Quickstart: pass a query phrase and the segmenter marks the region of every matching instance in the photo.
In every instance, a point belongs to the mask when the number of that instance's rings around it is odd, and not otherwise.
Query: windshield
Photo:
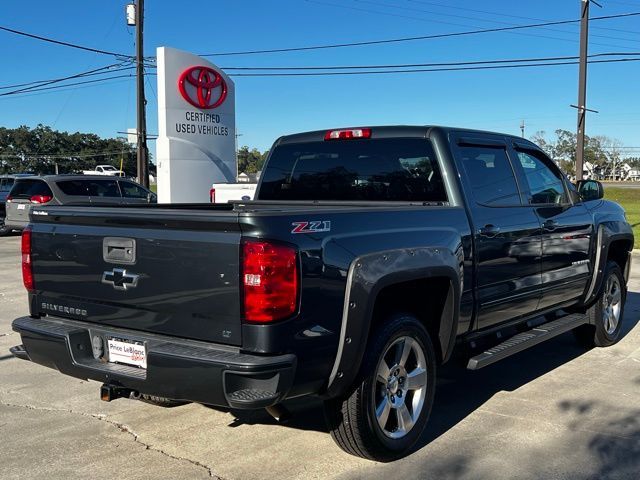
[[[388,138],[339,141],[326,141],[278,145],[269,159],[259,193],[259,200],[343,200],[443,202],[447,199],[440,171],[430,141],[419,138]]]

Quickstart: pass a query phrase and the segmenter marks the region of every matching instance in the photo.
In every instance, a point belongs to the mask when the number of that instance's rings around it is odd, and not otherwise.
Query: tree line
[[[640,168],[640,158],[625,155],[622,142],[614,138],[599,135],[597,136],[585,136],[585,148],[584,155],[585,169],[591,175],[600,175],[621,178],[622,172],[621,168],[625,163],[634,168]],[[561,129],[554,131],[554,137],[549,139],[544,131],[540,131],[531,137],[531,140],[543,149],[568,176],[575,176],[577,137],[575,133]]]
[[[135,147],[122,138],[102,138],[95,134],[78,132],[72,133],[54,130],[50,127],[39,124],[33,128],[22,126],[13,129],[0,127],[0,173],[15,173],[26,172],[38,174],[73,173],[94,169],[96,165],[103,164],[112,165],[119,169],[121,165],[128,176],[136,176],[136,152]],[[586,136],[585,162],[592,166],[602,175],[617,176],[621,174],[621,166],[626,163],[633,168],[640,168],[640,158],[625,156],[622,144],[619,140],[604,136]],[[569,176],[575,175],[576,134],[559,128],[550,139],[544,131],[540,131],[531,137],[532,141],[540,146],[559,166]],[[237,151],[238,173],[254,174],[261,171],[269,152],[243,146]]]
[[[0,173],[19,173],[52,174],[78,173],[84,170],[92,170],[98,165],[112,165],[118,169],[122,166],[127,176],[135,177],[137,173],[136,166],[136,149],[123,138],[102,138],[95,134],[77,132],[73,133],[55,130],[48,126],[40,124],[33,128],[22,126],[15,128],[0,127]],[[261,152],[257,149],[244,146],[238,150],[238,172],[250,174],[261,171],[269,151]]]
[[[136,176],[136,149],[123,138],[102,138],[95,134],[78,132],[72,133],[54,130],[50,127],[39,124],[33,128],[22,126],[13,129],[0,127],[0,173],[33,173],[37,174],[76,173],[86,170],[92,170],[98,164],[108,164],[120,169],[121,163],[127,175]]]

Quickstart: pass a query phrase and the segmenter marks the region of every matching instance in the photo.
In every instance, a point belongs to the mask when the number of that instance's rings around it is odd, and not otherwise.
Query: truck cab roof
[[[451,133],[464,134],[477,137],[500,137],[506,140],[509,140],[536,150],[541,150],[538,146],[532,142],[524,138],[513,135],[496,132],[474,129],[433,125],[403,125],[385,126],[342,127],[311,131],[282,136],[275,142],[274,147],[281,144],[300,143],[319,141],[323,141],[328,132],[349,131],[364,129],[370,130],[371,138],[429,138],[433,132],[437,131],[446,135]]]

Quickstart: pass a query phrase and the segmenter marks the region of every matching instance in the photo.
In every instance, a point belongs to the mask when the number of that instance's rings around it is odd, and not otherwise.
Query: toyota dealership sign
[[[161,203],[209,202],[209,190],[212,183],[235,182],[236,170],[235,143],[235,91],[233,81],[217,67],[199,56],[162,46],[157,51],[158,83],[158,110],[159,136],[157,142],[158,198]]]

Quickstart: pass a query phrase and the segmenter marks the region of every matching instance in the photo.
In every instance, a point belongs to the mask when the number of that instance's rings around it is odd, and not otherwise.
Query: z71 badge
[[[291,232],[293,234],[301,234],[314,233],[329,232],[331,229],[331,221],[299,221],[297,222],[292,222],[292,226],[294,227]]]

